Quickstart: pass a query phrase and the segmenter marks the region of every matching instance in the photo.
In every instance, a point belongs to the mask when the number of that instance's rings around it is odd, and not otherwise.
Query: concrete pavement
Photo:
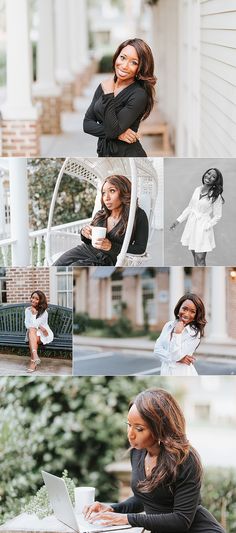
[[[13,354],[0,354],[0,376],[28,376],[32,374],[37,376],[56,375],[72,375],[72,361],[63,359],[51,358],[41,358],[41,364],[37,367],[37,371],[33,373],[27,373],[26,370],[29,364],[29,356],[20,356]]]

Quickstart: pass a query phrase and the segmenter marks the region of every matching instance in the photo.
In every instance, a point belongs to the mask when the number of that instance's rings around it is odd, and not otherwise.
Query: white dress
[[[203,196],[200,200],[201,186],[196,188],[188,205],[177,219],[180,223],[187,219],[184,231],[181,238],[181,242],[183,246],[188,246],[189,250],[194,250],[196,253],[212,251],[215,246],[215,241],[213,227],[220,219],[222,215],[222,200],[219,195],[214,204],[207,196]]]
[[[41,341],[43,344],[47,344],[53,341],[54,335],[48,324],[48,313],[46,310],[37,318],[36,319],[36,314],[33,314],[30,307],[25,309],[25,326],[27,330],[32,327],[37,329],[37,336],[39,336]],[[44,335],[41,329],[39,329],[39,326],[43,326],[47,331],[48,335]],[[28,340],[28,331],[27,331],[26,336],[26,340]]]
[[[162,362],[160,375],[165,376],[194,376],[198,375],[196,370],[193,364],[188,365],[183,363],[177,363],[186,355],[193,355],[200,342],[200,333],[196,334],[195,330],[189,325],[185,326],[183,332],[179,334],[173,333],[171,334],[177,322],[176,320],[167,322],[163,328],[161,333],[155,344],[154,352],[154,356],[158,358]]]

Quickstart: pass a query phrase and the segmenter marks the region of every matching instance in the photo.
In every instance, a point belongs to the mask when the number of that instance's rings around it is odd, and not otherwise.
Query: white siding
[[[200,117],[201,127],[200,134],[201,139],[200,156],[204,157],[213,156],[227,157],[235,156],[236,150],[236,0],[200,0],[200,12],[201,40],[200,51],[201,55],[200,64],[200,97],[201,113]]]

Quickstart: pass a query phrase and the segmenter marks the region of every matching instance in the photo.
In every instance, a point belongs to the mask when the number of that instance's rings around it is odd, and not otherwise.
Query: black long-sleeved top
[[[147,244],[148,238],[148,221],[147,216],[144,210],[137,206],[136,217],[135,230],[127,250],[127,253],[136,254],[141,254],[145,252]],[[117,235],[121,222],[120,220],[116,225],[111,231],[107,233],[106,237],[110,240],[112,246],[110,250],[106,251],[102,250],[102,254],[109,256],[111,259],[112,264],[116,264],[117,257],[121,250],[125,234],[121,235]],[[81,232],[81,238],[84,243],[93,248],[95,253],[99,251],[92,247],[91,240],[84,237]],[[99,222],[99,226],[104,227],[106,226],[106,220],[102,221],[104,222]]]
[[[83,127],[85,132],[94,136],[98,137],[97,152],[100,157],[113,156],[138,157],[146,157],[146,153],[143,149],[139,141],[130,144],[118,139],[119,135],[129,128],[137,132],[141,120],[146,108],[148,95],[138,80],[126,87],[115,96],[114,93],[104,94],[101,84],[97,87],[92,101],[85,115]]]
[[[132,488],[134,496],[120,503],[111,505],[115,511],[121,513],[127,513],[128,520],[131,525],[135,527],[142,527],[153,532],[160,533],[183,533],[188,531],[190,533],[225,533],[223,529],[210,513],[200,504],[200,482],[196,478],[196,465],[194,457],[190,452],[189,456],[186,460],[179,468],[176,481],[170,485],[166,484],[161,485],[151,492],[147,493],[140,492],[137,486],[138,482],[145,479],[145,465],[144,465],[146,450],[141,450],[131,449],[132,476]],[[145,510],[145,514],[141,513]]]

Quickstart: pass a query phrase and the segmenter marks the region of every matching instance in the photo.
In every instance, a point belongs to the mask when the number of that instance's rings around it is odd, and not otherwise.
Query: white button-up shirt
[[[161,371],[161,375],[198,375],[193,365],[189,365],[181,363],[178,363],[185,355],[193,355],[200,342],[200,333],[195,331],[190,325],[185,326],[183,332],[179,334],[173,332],[173,330],[178,321],[174,320],[166,323],[162,331],[155,344],[154,352],[154,356],[158,358],[162,362]]]

